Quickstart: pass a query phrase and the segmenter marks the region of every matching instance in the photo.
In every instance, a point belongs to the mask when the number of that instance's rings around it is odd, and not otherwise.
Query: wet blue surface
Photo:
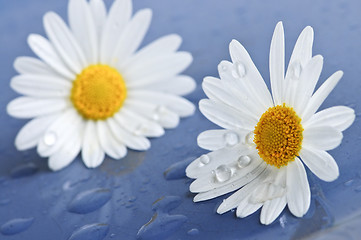
[[[196,139],[199,133],[214,126],[197,111],[195,115],[182,121],[177,129],[166,131],[165,136],[151,141],[153,147],[147,152],[130,152],[126,158],[120,161],[106,159],[101,167],[93,170],[86,169],[79,157],[63,171],[51,172],[47,166],[47,160],[39,157],[34,150],[19,152],[13,147],[16,134],[26,121],[11,118],[5,113],[6,104],[18,95],[9,88],[9,80],[16,74],[12,64],[15,58],[22,55],[34,56],[25,42],[29,33],[43,33],[42,17],[46,11],[52,10],[66,17],[67,0],[12,0],[0,0],[0,121],[1,125],[0,146],[0,240],[46,239],[60,240],[67,239],[148,239],[165,229],[156,239],[262,239],[266,238],[285,239],[315,238],[321,239],[357,239],[361,222],[361,131],[360,127],[361,57],[361,2],[357,0],[323,1],[304,0],[300,1],[221,0],[134,0],[135,9],[149,7],[153,9],[153,21],[145,40],[145,44],[165,34],[179,33],[183,38],[182,50],[189,51],[194,55],[194,63],[185,73],[195,78],[198,84],[196,91],[187,97],[195,103],[205,96],[199,85],[205,75],[217,76],[217,64],[223,59],[229,59],[228,45],[232,38],[238,39],[248,50],[264,78],[268,81],[268,57],[270,41],[274,27],[279,20],[283,20],[286,39],[286,56],[288,60],[298,35],[305,26],[310,25],[315,29],[314,55],[321,54],[326,58],[320,83],[338,69],[345,71],[345,76],[321,108],[325,108],[334,105],[346,105],[354,108],[357,115],[354,125],[344,133],[344,140],[341,146],[331,152],[339,164],[340,177],[332,183],[325,183],[309,173],[312,195],[311,209],[303,219],[296,219],[286,209],[271,226],[262,226],[259,222],[259,212],[244,219],[237,219],[233,211],[220,216],[214,212],[223,197],[201,203],[192,203],[193,194],[188,191],[190,180],[184,177],[185,162],[206,152],[197,146]],[[148,223],[157,212],[166,217],[178,216],[174,225],[170,226],[156,218],[148,226],[153,227],[139,236],[142,227]],[[171,195],[177,198],[176,204],[171,208],[166,204],[160,204],[155,211],[153,202],[159,199],[167,200]],[[98,193],[95,189],[108,189],[109,191]]]

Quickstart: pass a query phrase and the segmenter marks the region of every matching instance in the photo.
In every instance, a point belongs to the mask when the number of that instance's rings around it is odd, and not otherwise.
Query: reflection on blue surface
[[[46,11],[52,10],[66,17],[67,1],[51,0],[18,0],[12,1],[0,0],[0,48],[1,70],[0,119],[1,124],[0,157],[0,227],[16,219],[33,219],[20,231],[12,235],[1,235],[0,239],[20,240],[27,239],[91,239],[135,239],[138,232],[154,215],[152,203],[161,197],[175,196],[179,199],[178,206],[168,211],[168,215],[184,216],[172,230],[164,232],[158,237],[172,239],[260,239],[266,238],[289,239],[309,238],[324,239],[350,239],[359,237],[361,189],[361,164],[360,157],[361,131],[358,118],[349,130],[345,131],[343,144],[331,152],[340,167],[340,177],[332,183],[325,183],[315,177],[310,179],[312,191],[312,205],[307,215],[301,219],[293,217],[286,209],[271,226],[262,226],[259,222],[259,212],[244,219],[237,219],[233,211],[220,216],[214,212],[224,197],[201,203],[194,204],[188,189],[191,182],[182,175],[182,161],[189,161],[205,152],[195,144],[198,133],[215,127],[198,112],[192,117],[182,120],[178,128],[167,132],[163,137],[152,140],[152,148],[146,152],[130,152],[126,158],[119,161],[106,159],[101,167],[93,170],[86,169],[79,158],[61,172],[50,172],[47,166],[47,160],[39,157],[35,150],[17,152],[13,143],[17,132],[26,121],[10,118],[6,113],[6,104],[17,95],[9,87],[9,80],[16,74],[12,66],[14,59],[22,55],[34,56],[26,44],[28,34],[35,33],[43,34],[42,17]],[[154,12],[153,22],[145,40],[145,44],[168,33],[179,33],[183,38],[182,49],[193,53],[194,63],[185,73],[196,79],[198,86],[195,92],[188,97],[194,103],[205,97],[200,84],[205,75],[217,76],[217,64],[223,59],[228,59],[228,44],[232,38],[239,40],[246,47],[263,76],[268,76],[268,54],[270,41],[275,24],[280,20],[284,22],[286,42],[286,56],[289,57],[299,32],[308,24],[315,29],[314,55],[323,54],[325,62],[320,84],[336,70],[343,70],[346,74],[321,108],[337,105],[347,105],[354,108],[358,117],[361,112],[359,94],[361,90],[361,2],[357,0],[321,1],[306,0],[300,1],[278,0],[274,1],[210,0],[166,0],[139,1],[134,0],[135,9],[150,7]],[[75,209],[85,207],[86,211],[67,211],[76,197],[98,188],[110,190],[112,194],[88,200],[97,206],[89,210],[84,202],[79,201]],[[104,0],[110,6],[111,0]]]

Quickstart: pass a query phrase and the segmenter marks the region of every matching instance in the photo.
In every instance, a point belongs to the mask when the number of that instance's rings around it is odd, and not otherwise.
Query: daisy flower
[[[68,8],[69,26],[54,12],[46,13],[43,20],[44,26],[48,39],[36,34],[31,34],[28,38],[28,45],[40,59],[29,57],[18,57],[13,64],[19,75],[11,79],[11,87],[17,92],[23,95],[8,103],[7,110],[11,116],[19,118],[33,118],[18,133],[15,142],[17,149],[25,150],[36,146],[40,156],[49,158],[48,165],[53,170],[59,170],[70,164],[80,152],[85,165],[90,168],[95,168],[101,164],[106,154],[115,159],[123,158],[127,153],[127,148],[138,150],[146,150],[150,148],[150,142],[147,137],[158,137],[164,134],[164,128],[174,128],[178,125],[180,117],[190,116],[194,111],[194,105],[180,96],[187,94],[196,87],[193,79],[180,73],[190,65],[192,57],[189,53],[177,51],[181,43],[181,38],[175,34],[162,37],[152,43],[137,51],[149,27],[152,14],[151,9],[142,9],[132,16],[132,0],[115,0],[108,13],[103,0],[70,0]]]
[[[209,99],[202,99],[199,104],[201,112],[211,121],[224,129],[209,130],[201,133],[198,137],[198,146],[213,152],[201,156],[190,164],[186,170],[187,177],[196,179],[190,186],[190,192],[198,193],[194,198],[195,202],[211,199],[235,191],[231,196],[224,200],[216,212],[222,214],[237,207],[236,216],[243,218],[262,208],[260,218],[261,224],[271,224],[287,205],[293,216],[302,217],[310,207],[310,190],[304,164],[317,176],[324,181],[334,181],[339,175],[338,167],[332,156],[326,152],[337,147],[343,138],[342,132],[352,124],[355,118],[354,110],[344,106],[335,106],[315,113],[343,75],[341,71],[336,72],[325,81],[316,92],[314,90],[322,70],[323,58],[319,55],[312,57],[313,31],[312,27],[306,27],[298,37],[285,75],[284,35],[283,26],[280,21],[275,28],[271,44],[269,64],[272,95],[269,91],[264,81],[244,47],[234,39],[230,44],[230,53],[232,62],[222,61],[218,67],[220,78],[206,77],[203,83],[203,88]]]

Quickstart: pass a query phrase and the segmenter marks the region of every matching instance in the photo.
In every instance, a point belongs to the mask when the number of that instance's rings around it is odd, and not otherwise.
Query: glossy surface
[[[359,118],[361,110],[359,94],[361,90],[361,2],[357,0],[321,1],[306,0],[300,1],[281,0],[277,1],[203,0],[162,0],[134,1],[135,10],[148,7],[153,9],[153,21],[144,43],[148,43],[165,34],[178,33],[184,38],[181,49],[193,53],[194,61],[186,73],[195,78],[198,84],[196,91],[187,97],[196,104],[205,96],[200,86],[204,75],[217,76],[217,64],[224,59],[229,59],[228,45],[232,38],[239,40],[248,50],[260,72],[268,82],[268,58],[270,41],[276,22],[283,20],[286,40],[286,56],[288,60],[298,35],[305,26],[310,25],[315,29],[314,55],[321,54],[325,59],[320,84],[336,70],[343,70],[346,74],[321,108],[337,105],[346,105],[355,109],[357,117],[352,127],[344,132],[344,139],[341,146],[330,152],[339,164],[340,177],[332,183],[323,182],[309,173],[312,195],[311,207],[304,218],[296,219],[286,209],[271,226],[262,226],[259,222],[259,211],[246,219],[237,219],[233,211],[220,216],[214,211],[222,201],[223,197],[200,203],[192,203],[193,196],[188,189],[191,181],[185,177],[184,170],[189,162],[206,152],[197,146],[196,139],[200,132],[215,127],[197,111],[195,115],[181,121],[179,127],[168,131],[163,137],[151,140],[152,148],[146,152],[129,152],[126,158],[119,161],[108,159],[97,169],[87,169],[78,157],[70,166],[59,172],[51,172],[47,166],[47,160],[40,158],[34,149],[18,153],[14,146],[15,136],[26,121],[12,118],[6,114],[6,104],[18,95],[9,88],[9,81],[16,73],[12,66],[16,56],[33,55],[26,43],[28,33],[39,33],[43,35],[42,16],[48,11],[55,11],[65,18],[68,2],[64,0],[16,0],[10,1],[0,0],[0,72],[0,120],[1,124],[0,149],[0,239],[18,240],[27,239],[75,239],[79,240],[126,239],[261,239],[265,237],[279,239],[357,239],[361,222],[361,163],[360,159],[361,131]],[[106,0],[108,7],[112,1]]]

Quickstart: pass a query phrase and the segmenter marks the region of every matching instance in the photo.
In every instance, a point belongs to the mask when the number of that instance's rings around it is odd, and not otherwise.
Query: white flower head
[[[150,142],[146,137],[158,137],[164,134],[164,128],[174,128],[178,125],[180,117],[190,116],[194,111],[194,105],[180,96],[187,94],[196,87],[193,79],[184,75],[178,75],[192,63],[192,57],[189,53],[177,51],[181,43],[181,38],[174,34],[163,37],[137,51],[148,29],[152,14],[151,9],[142,9],[132,16],[132,0],[115,0],[108,13],[103,0],[70,0],[68,10],[70,29],[56,13],[50,12],[44,15],[44,26],[48,39],[36,34],[31,34],[28,39],[29,46],[40,59],[29,57],[20,57],[15,60],[14,67],[21,74],[11,79],[11,87],[17,92],[23,95],[10,102],[6,109],[11,116],[19,118],[33,118],[18,133],[15,142],[17,149],[24,150],[37,146],[37,150],[40,156],[49,158],[49,167],[53,170],[59,170],[70,164],[81,151],[83,161],[87,167],[94,168],[101,164],[106,154],[116,159],[124,157],[127,153],[127,147],[136,150],[146,150],[150,148]]]
[[[319,55],[312,57],[313,31],[312,27],[306,27],[298,37],[285,75],[284,35],[283,26],[280,21],[275,28],[271,44],[269,64],[272,95],[244,47],[234,39],[230,44],[230,53],[232,62],[223,61],[218,65],[220,78],[206,77],[203,82],[203,88],[209,99],[204,99],[199,102],[201,112],[211,121],[225,129],[209,130],[201,133],[198,138],[198,146],[211,151],[195,160],[186,169],[187,176],[196,179],[190,186],[190,191],[198,194],[194,197],[195,202],[211,199],[235,191],[231,196],[224,200],[217,210],[219,215],[237,207],[236,216],[243,218],[262,208],[260,222],[267,225],[273,222],[287,205],[293,215],[301,217],[308,211],[310,204],[310,190],[304,164],[318,177],[325,181],[334,181],[339,175],[338,167],[332,156],[326,152],[337,147],[343,138],[342,132],[352,124],[355,118],[354,110],[344,106],[335,106],[315,113],[343,75],[341,71],[336,72],[325,81],[318,90],[313,92],[322,70],[323,58]]]

